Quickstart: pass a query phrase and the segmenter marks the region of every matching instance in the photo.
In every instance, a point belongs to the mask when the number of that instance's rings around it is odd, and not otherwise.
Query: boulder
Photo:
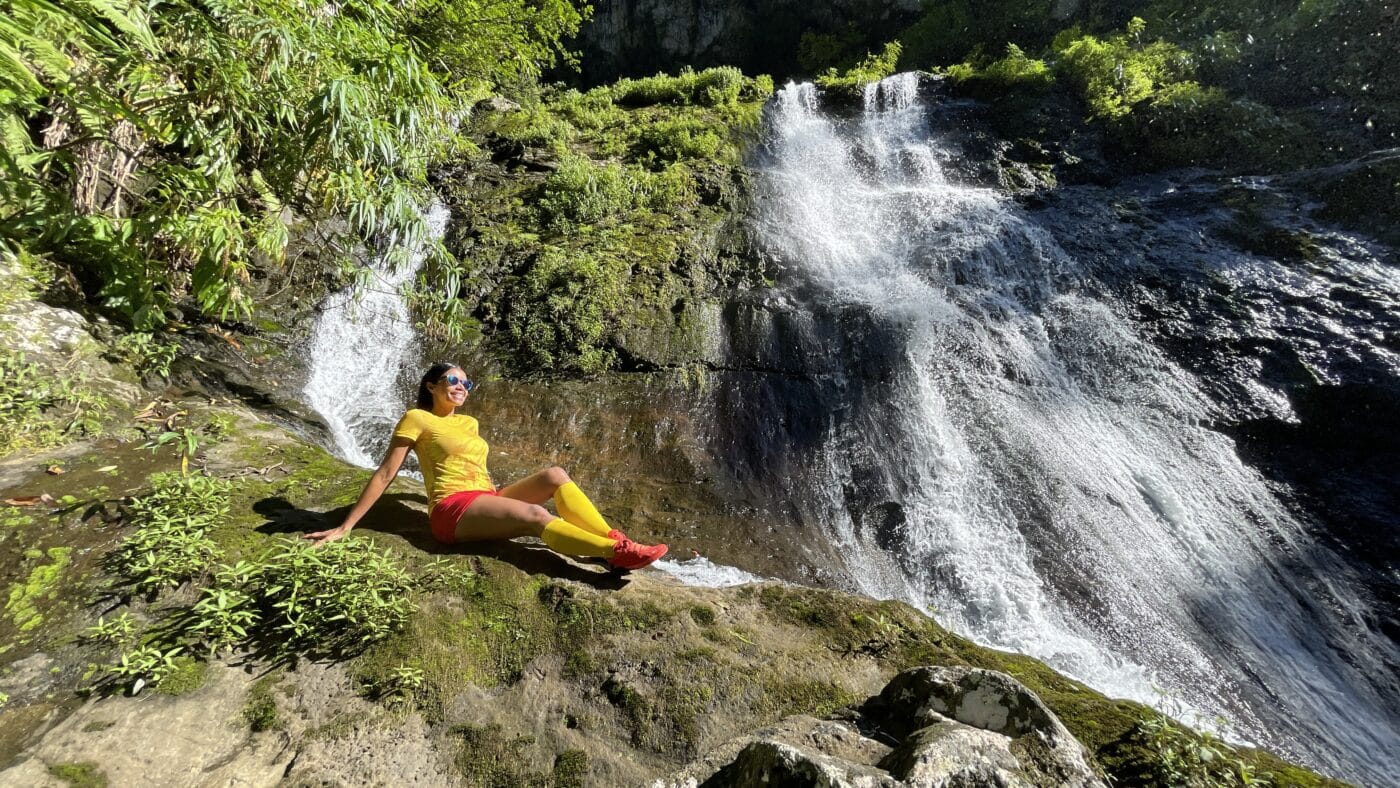
[[[1081,745],[1034,693],[1006,674],[968,667],[922,667],[900,673],[875,697],[843,719],[817,720],[810,717],[791,717],[772,727],[725,743],[679,772],[653,783],[653,788],[692,788],[699,786],[781,785],[880,788],[887,786],[918,786],[922,788],[1041,787],[1107,788]]]

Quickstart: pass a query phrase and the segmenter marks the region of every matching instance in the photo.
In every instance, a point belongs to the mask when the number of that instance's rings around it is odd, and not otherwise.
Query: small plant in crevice
[[[134,695],[138,693],[148,684],[157,684],[164,678],[180,668],[175,658],[184,650],[179,646],[166,649],[154,644],[146,644],[121,654],[117,661],[110,664],[89,666],[88,677],[98,674],[96,687],[100,689],[124,689]]]
[[[171,341],[163,341],[150,332],[133,332],[119,337],[115,343],[115,348],[121,356],[131,361],[141,374],[154,374],[163,379],[169,380],[172,363],[175,359],[179,349],[179,343]]]
[[[111,406],[105,397],[87,389],[83,377],[62,371],[50,371],[29,360],[25,354],[16,351],[0,350],[0,457],[25,448],[33,449],[53,446],[78,435],[94,435],[101,431],[103,417]]]
[[[103,616],[99,617],[97,623],[88,628],[83,634],[84,639],[91,642],[117,646],[124,646],[131,643],[135,640],[137,632],[136,623],[129,612],[124,611],[109,621]]]
[[[413,665],[401,664],[391,670],[382,678],[364,683],[361,688],[363,693],[367,696],[380,701],[391,707],[409,705],[424,686],[426,679],[424,670]]]
[[[1160,699],[1154,712],[1139,722],[1137,731],[1147,749],[1153,753],[1154,777],[1164,784],[1209,788],[1228,788],[1272,785],[1271,774],[1258,773],[1215,733],[1208,730],[1191,731],[1172,718],[1182,716],[1184,706],[1164,690],[1157,690]],[[1213,721],[1217,730],[1227,729],[1227,721],[1217,716]]]

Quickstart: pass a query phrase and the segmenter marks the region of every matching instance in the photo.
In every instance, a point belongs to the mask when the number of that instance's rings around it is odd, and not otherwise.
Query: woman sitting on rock
[[[416,407],[407,411],[395,427],[389,449],[341,526],[304,536],[319,545],[345,536],[392,483],[409,449],[416,451],[430,502],[430,522],[433,535],[444,544],[535,536],[560,553],[603,558],[614,568],[635,569],[648,565],[668,552],[666,545],[647,546],[631,541],[621,531],[610,528],[598,511],[562,468],[550,467],[497,490],[492,483],[486,467],[488,444],[479,435],[477,419],[455,412],[465,401],[474,385],[457,366],[441,362],[430,367],[421,379]],[[561,517],[556,517],[540,504],[553,497]]]

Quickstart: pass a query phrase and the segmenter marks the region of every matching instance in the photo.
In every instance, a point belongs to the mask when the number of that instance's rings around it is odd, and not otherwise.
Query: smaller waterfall
[[[383,448],[390,430],[407,406],[397,383],[419,356],[413,349],[418,341],[400,288],[415,277],[426,256],[425,248],[415,248],[409,256],[408,262],[395,267],[385,255],[373,261],[369,286],[348,288],[329,297],[314,327],[309,357],[310,373],[302,396],[325,420],[333,436],[335,452],[345,460],[367,469],[379,465],[374,452]],[[427,211],[428,237],[433,242],[443,236],[450,213],[446,206],[435,202]]]

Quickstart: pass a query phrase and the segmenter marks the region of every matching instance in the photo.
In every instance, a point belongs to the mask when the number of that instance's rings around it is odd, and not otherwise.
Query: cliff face
[[[1029,658],[978,647],[906,605],[774,583],[718,588],[686,586],[661,569],[618,576],[523,541],[447,549],[428,538],[423,492],[411,479],[398,481],[351,538],[316,552],[286,539],[340,520],[364,483],[365,472],[345,465],[297,435],[308,425],[223,398],[202,365],[174,385],[138,391],[129,368],[90,366],[83,387],[114,393],[111,407],[86,437],[6,459],[3,478],[6,606],[0,629],[0,781],[6,784],[221,785],[425,783],[451,785],[623,785],[647,782],[745,784],[763,777],[928,785],[950,770],[1012,785],[1096,785],[1104,775],[1126,785],[1159,782],[1184,767],[1164,753],[1188,743],[1210,747],[1215,769],[1248,775],[1271,772],[1275,784],[1318,784],[1318,778],[1266,755],[1199,739],[1144,706],[1109,699]],[[210,359],[250,337],[186,335],[184,354]],[[70,312],[62,318],[103,347],[91,324]],[[37,356],[28,363],[52,377],[58,361]],[[904,672],[928,664],[957,669]],[[649,537],[645,521],[628,528]]]
[[[647,75],[660,71],[674,71],[684,65],[696,66],[737,65],[749,73],[768,73],[777,76],[795,75],[799,72],[798,55],[802,33],[843,34],[858,28],[851,20],[859,20],[859,37],[873,47],[914,21],[922,5],[916,0],[831,0],[815,3],[786,0],[695,0],[689,3],[670,3],[659,0],[606,0],[595,5],[593,20],[585,25],[580,35],[584,82],[597,83],[623,76]]]

